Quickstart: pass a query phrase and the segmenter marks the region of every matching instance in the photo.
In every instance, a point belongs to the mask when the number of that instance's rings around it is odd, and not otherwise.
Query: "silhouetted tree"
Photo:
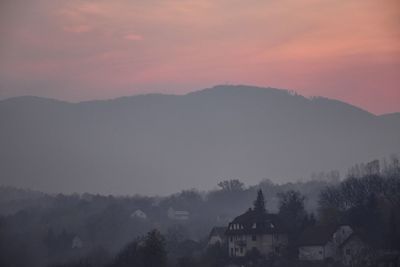
[[[296,255],[295,251],[294,242],[298,237],[301,232],[308,226],[308,217],[304,207],[304,203],[305,197],[296,191],[291,190],[286,192],[277,194],[280,200],[279,207],[279,216],[288,234],[289,242],[289,256],[293,257]]]
[[[400,173],[396,176],[391,176],[386,179],[383,191],[384,191],[385,198],[389,200],[391,204],[392,205],[398,209],[400,209]]]
[[[380,173],[380,164],[379,160],[374,160],[370,162],[368,162],[365,166],[365,175],[379,175]]]
[[[261,214],[266,213],[265,202],[264,196],[262,191],[260,188],[257,193],[257,198],[254,202],[254,211],[259,214]]]
[[[280,217],[291,225],[291,227],[296,227],[296,224],[299,225],[301,224],[307,215],[304,206],[305,197],[303,196],[297,191],[290,190],[286,192],[277,194],[280,200],[279,205],[279,213]]]
[[[387,239],[390,248],[395,249],[400,249],[400,235],[398,227],[398,223],[396,219],[396,214],[394,210],[392,209],[390,212],[389,223]]]
[[[142,250],[143,252],[143,262],[145,267],[163,267],[167,265],[167,253],[165,247],[165,240],[158,230],[153,230],[148,233],[144,241]]]
[[[229,192],[243,191],[244,189],[244,184],[240,181],[236,179],[231,179],[233,180],[225,180],[218,183],[218,185],[221,189],[221,190]]]
[[[110,266],[111,267],[129,267],[133,266],[138,267],[142,267],[144,266],[142,258],[143,257],[137,242],[135,241],[134,241],[125,246],[118,254],[113,262]]]
[[[143,240],[139,241],[134,241],[125,246],[123,250],[118,254],[113,262],[109,267],[133,267],[131,266],[140,267],[162,267],[166,266],[167,262],[167,256],[165,248],[165,241],[163,237],[158,230],[152,230],[145,236]]]
[[[184,256],[186,257],[179,258],[177,263],[177,267],[193,267],[197,265],[195,259],[193,257],[189,256]]]
[[[215,244],[207,247],[207,251],[206,249],[204,256],[203,254],[201,265],[200,263],[199,266],[205,266],[216,267],[225,266],[228,260],[228,248],[226,244],[221,244],[218,242]]]

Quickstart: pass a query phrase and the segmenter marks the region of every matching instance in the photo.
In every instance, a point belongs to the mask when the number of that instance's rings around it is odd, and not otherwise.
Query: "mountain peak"
[[[4,179],[3,184],[26,187],[53,192],[94,192],[122,194],[140,193],[151,194],[165,194],[193,187],[208,189],[217,184],[220,179],[238,178],[247,184],[255,184],[265,177],[278,182],[292,181],[301,177],[306,178],[314,171],[339,170],[344,171],[354,163],[383,157],[400,151],[399,135],[400,131],[397,115],[376,116],[343,102],[324,98],[307,98],[287,90],[241,85],[220,85],[186,95],[163,95],[157,94],[127,97],[108,101],[95,101],[74,104],[35,97],[24,97],[0,101],[0,166]]]
[[[284,89],[279,89],[268,87],[263,87],[248,85],[237,85],[223,84],[219,84],[221,85],[216,85],[210,88],[208,88],[190,93],[187,95],[208,94],[242,94],[240,95],[259,93],[263,94],[268,93],[273,93],[282,94],[286,95],[291,94],[291,91]]]

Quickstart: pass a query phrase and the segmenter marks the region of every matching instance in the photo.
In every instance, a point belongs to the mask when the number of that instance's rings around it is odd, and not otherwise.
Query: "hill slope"
[[[255,183],[264,177],[276,181],[286,181],[308,176],[314,171],[337,169],[344,171],[352,164],[400,152],[400,113],[377,116],[345,103],[324,98],[307,98],[276,89],[244,86],[218,86],[181,96],[157,94],[118,98],[113,100],[70,103],[34,97],[20,97],[0,101],[0,162],[1,184],[28,187],[45,191],[80,192],[164,194],[191,187],[211,188],[221,179],[239,178],[248,183]]]

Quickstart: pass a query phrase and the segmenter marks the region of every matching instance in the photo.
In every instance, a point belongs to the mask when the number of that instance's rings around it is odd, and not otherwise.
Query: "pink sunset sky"
[[[181,94],[220,84],[245,84],[290,89],[307,96],[316,95],[339,99],[361,107],[376,114],[400,111],[400,2],[396,0],[240,0],[203,0],[199,1],[155,0],[0,0],[0,98],[24,95],[35,95],[73,101],[112,98],[120,96],[155,92]]]

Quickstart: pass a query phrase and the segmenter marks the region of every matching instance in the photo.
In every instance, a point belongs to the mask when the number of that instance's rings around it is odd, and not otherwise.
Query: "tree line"
[[[265,180],[254,186],[246,186],[238,179],[224,180],[219,183],[217,188],[208,192],[200,192],[194,189],[184,191],[165,197],[149,197],[141,196],[119,197],[88,194],[62,195],[35,194],[35,198],[19,198],[13,202],[15,212],[0,215],[0,250],[4,252],[0,257],[0,266],[128,266],[165,266],[220,266],[227,261],[227,249],[221,245],[207,248],[207,236],[213,226],[226,226],[228,222],[248,209],[260,189],[262,189],[265,209],[270,212],[277,213],[288,230],[290,243],[285,258],[296,258],[295,240],[304,229],[315,224],[329,224],[344,223],[352,225],[362,232],[370,233],[371,243],[377,247],[399,248],[400,202],[400,170],[398,157],[392,157],[388,160],[376,161],[356,165],[350,168],[346,178],[341,180],[336,171],[314,174],[311,180],[293,183],[275,184],[269,180]],[[167,211],[171,207],[189,212],[190,218],[186,221],[178,221],[168,218]],[[19,195],[10,188],[0,189],[10,191],[1,198],[0,208],[13,199],[5,196]],[[79,236],[85,245],[79,250],[71,248],[71,242],[74,236]],[[159,262],[155,265],[147,257],[152,249],[159,249]],[[147,216],[146,220],[131,217],[132,212],[138,209],[144,211]]]

